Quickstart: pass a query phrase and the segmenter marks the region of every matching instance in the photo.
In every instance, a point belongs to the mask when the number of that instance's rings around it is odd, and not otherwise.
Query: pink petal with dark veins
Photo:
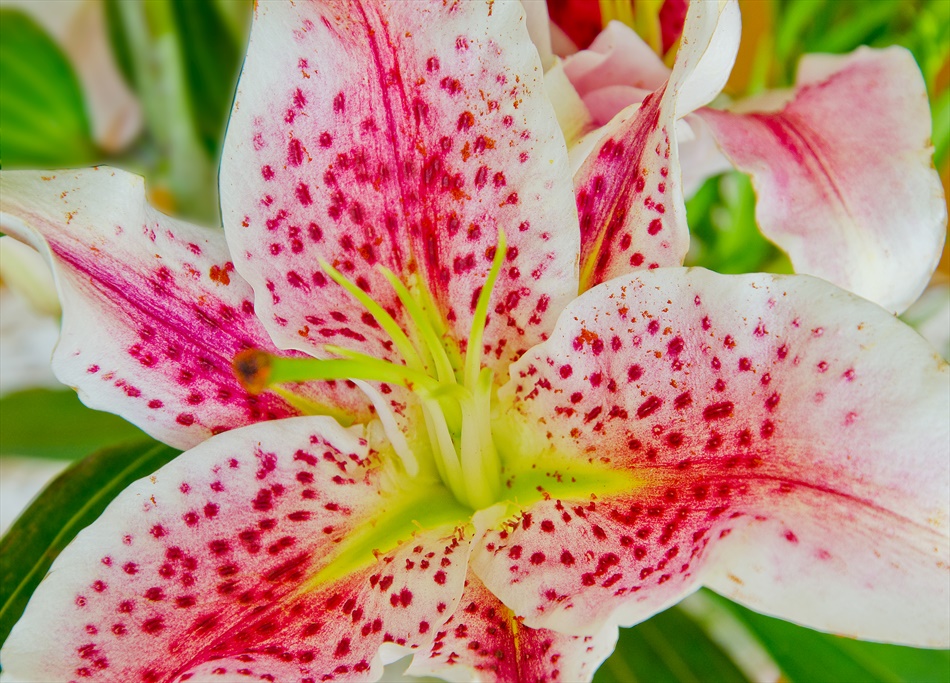
[[[401,320],[406,318],[377,266],[387,266],[409,284],[415,277],[429,290],[452,338],[462,343],[468,336],[476,300],[488,272],[500,228],[508,235],[507,259],[495,289],[485,339],[490,364],[501,368],[550,331],[556,313],[576,290],[577,232],[564,142],[543,87],[543,75],[518,3],[363,2],[260,3],[228,133],[222,171],[223,218],[237,268],[253,285],[264,324],[282,347],[318,353],[325,342],[343,345],[391,358],[386,337],[340,287],[330,286],[317,258],[325,258]]]
[[[3,647],[4,673],[18,680],[184,681],[190,673],[204,681],[222,666],[232,681],[242,664],[255,673],[285,680],[295,665],[302,679],[373,681],[383,669],[376,652],[384,642],[398,649],[428,648],[435,633],[454,610],[462,593],[471,541],[465,529],[446,524],[430,530],[412,529],[391,548],[381,548],[375,559],[370,547],[344,576],[322,579],[321,570],[334,571],[335,552],[361,531],[378,524],[387,499],[377,458],[362,438],[325,417],[307,417],[251,426],[210,439],[122,493],[58,558]]]
[[[948,499],[950,488],[950,371],[921,338],[881,309],[817,279],[798,276],[723,276],[701,270],[668,270],[614,280],[586,293],[564,312],[552,337],[516,363],[500,397],[546,438],[550,454],[572,455],[581,464],[591,462],[627,473],[641,483],[621,493],[541,502],[514,515],[504,526],[486,535],[473,556],[473,568],[492,591],[532,627],[593,634],[605,621],[623,624],[639,622],[704,583],[756,609],[813,627],[865,638],[946,648],[950,602]],[[574,477],[569,464],[550,476]],[[547,452],[523,456],[544,463]]]
[[[437,632],[427,658],[423,652],[418,653],[406,674],[435,677],[457,682],[506,683],[514,681],[567,681],[578,683],[589,681],[603,660],[613,652],[617,637],[617,627],[608,627],[595,636],[570,636],[547,630],[525,627],[511,611],[488,590],[475,574],[470,572],[459,606],[453,615]]]
[[[636,269],[681,265],[689,243],[675,122],[712,99],[726,81],[738,48],[739,18],[736,3],[693,3],[687,21],[684,42],[669,80],[652,94],[616,115],[609,123],[591,134],[598,139],[573,177],[581,230],[581,291]],[[634,77],[619,67],[616,74],[611,69],[591,87],[600,87]],[[621,50],[615,58],[620,65],[628,65]],[[623,89],[633,84],[624,82]]]
[[[234,355],[250,346],[276,351],[255,315],[251,289],[235,271],[221,231],[198,227],[163,215],[147,204],[142,178],[116,169],[54,172],[6,171],[2,173],[2,229],[46,254],[55,272],[64,312],[62,334],[53,359],[53,368],[61,382],[77,388],[88,406],[117,413],[160,440],[183,449],[198,443],[212,434],[259,421],[298,415],[298,411],[277,395],[268,392],[253,397],[240,386],[231,368]],[[356,417],[369,414],[361,394],[341,384],[320,383],[301,390],[303,397],[352,411]]]
[[[708,123],[723,151],[739,169],[751,174],[758,196],[756,216],[762,232],[789,253],[796,271],[820,276],[894,311],[904,311],[924,289],[937,264],[945,235],[947,212],[939,177],[932,165],[931,122],[925,85],[912,55],[903,48],[893,47],[881,51],[862,48],[847,56],[806,56],[801,63],[795,97],[779,110],[761,108],[755,99],[741,104],[741,114],[703,109],[696,113]]]

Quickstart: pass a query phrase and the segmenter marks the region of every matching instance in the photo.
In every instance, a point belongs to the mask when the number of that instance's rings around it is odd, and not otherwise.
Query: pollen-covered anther
[[[232,365],[235,374],[243,387],[248,391],[255,394],[265,391],[269,386],[272,373],[272,355],[258,349],[247,349],[238,353],[233,360]]]

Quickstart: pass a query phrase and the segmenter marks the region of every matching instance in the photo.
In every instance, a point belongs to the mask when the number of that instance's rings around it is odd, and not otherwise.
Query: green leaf
[[[120,0],[103,0],[106,29],[113,57],[117,66],[127,85],[134,91],[138,88],[135,71],[132,63],[131,46],[126,33],[123,29],[119,5]]]
[[[786,256],[760,233],[755,218],[756,196],[749,177],[736,171],[708,180],[686,204],[692,243],[685,265],[703,267],[725,274],[756,272],[792,272]]]
[[[718,600],[731,611],[747,626],[766,649],[783,672],[787,681],[806,683],[819,680],[825,683],[851,683],[855,681],[908,682],[950,681],[950,650],[929,650],[858,641],[815,631],[757,613],[717,596]]]
[[[84,406],[73,390],[32,389],[11,394],[0,398],[0,455],[18,455],[66,460],[78,458],[104,447],[146,437],[140,430],[116,415],[94,410]]]
[[[672,608],[635,627],[621,630],[616,652],[604,662],[595,675],[593,683],[650,683],[714,681],[725,683],[732,681],[744,682],[748,680],[727,655],[691,618],[678,608]]]
[[[932,106],[932,112],[933,128],[932,141],[935,149],[934,154],[934,162],[937,169],[942,168],[950,152],[950,86],[942,91],[935,99]]]
[[[775,42],[776,60],[779,64],[785,67],[785,77],[778,85],[788,85],[791,81],[805,35],[818,17],[826,10],[827,0],[788,0],[778,5],[781,9],[776,20],[777,33]]]
[[[819,52],[842,53],[851,51],[863,44],[868,44],[895,23],[898,14],[904,5],[905,0],[877,0],[873,3],[837,5],[842,9],[843,16],[841,20],[835,22],[834,29],[824,32],[811,41],[808,47],[808,52]]]
[[[230,111],[240,65],[243,57],[244,38],[237,42],[225,16],[221,14],[218,4],[183,0],[173,0],[173,6],[181,49],[184,54],[184,62],[198,130],[210,154],[216,156],[223,137],[223,133]],[[231,1],[232,6],[243,7],[249,18],[251,11],[250,2]]]
[[[0,541],[0,645],[4,642],[14,624],[20,617],[31,595],[55,559],[77,533],[96,519],[113,499],[132,482],[150,474],[177,456],[180,452],[152,440],[145,440],[103,450],[73,464],[49,485],[18,518]]]
[[[56,44],[31,18],[19,11],[3,9],[0,13],[0,161],[5,166],[59,166],[86,163],[98,156],[78,79],[64,54]]]

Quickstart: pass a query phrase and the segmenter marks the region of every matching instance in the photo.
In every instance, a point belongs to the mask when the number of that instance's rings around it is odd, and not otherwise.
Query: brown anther
[[[268,388],[272,369],[270,355],[257,349],[247,349],[238,353],[233,360],[232,367],[235,374],[242,386],[251,393],[255,394],[260,393]]]

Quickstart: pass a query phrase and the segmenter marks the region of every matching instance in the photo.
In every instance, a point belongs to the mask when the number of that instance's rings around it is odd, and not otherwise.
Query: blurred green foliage
[[[0,398],[0,456],[13,455],[69,460],[83,457],[97,450],[129,440],[146,438],[140,430],[116,415],[91,409],[82,404],[74,391],[64,388],[60,390],[32,389],[6,395]]]
[[[13,9],[0,11],[0,160],[5,167],[53,168],[107,162],[145,175],[161,209],[211,225],[218,225],[217,164],[246,41],[252,5],[251,0],[143,0],[136,2],[104,0],[108,34],[118,66],[142,105],[146,122],[142,136],[128,149],[112,157],[98,148],[92,138],[86,101],[75,72],[58,46],[28,15]]]
[[[853,683],[858,681],[939,683],[950,680],[950,650],[928,650],[865,642],[806,629],[778,619],[759,614],[722,598],[708,593],[746,625],[782,670],[783,680],[791,682]]]
[[[129,156],[143,164],[146,177],[163,192],[162,209],[212,225],[218,225],[217,165],[244,49],[251,8],[250,0],[223,0],[219,2],[197,2],[193,0],[143,0],[139,2],[105,0],[108,33],[120,70],[142,103],[146,124],[144,137]]]
[[[950,135],[950,90],[946,81],[950,46],[950,0],[777,0],[777,26],[774,57],[775,77],[774,87],[789,85],[794,81],[795,68],[801,56],[808,53],[847,53],[862,45],[877,47],[900,45],[910,50],[921,68],[933,108],[935,162],[939,168],[947,158]],[[939,82],[943,72],[944,83]]]
[[[686,265],[705,267],[726,274],[758,272],[791,273],[792,269],[787,256],[760,233],[755,220],[755,194],[750,179],[741,173],[729,173],[707,180],[687,203],[687,220],[690,227],[691,245]]]
[[[716,681],[722,683],[745,683],[750,680],[736,665],[729,654],[710,638],[709,634],[680,608],[674,607],[632,628],[621,629],[616,652],[598,669],[593,683],[697,683],[701,681]]]
[[[78,165],[87,163],[100,156],[91,137],[91,129],[82,92],[74,71],[62,51],[30,17],[16,10],[0,9],[0,163],[5,167],[40,167]]]

